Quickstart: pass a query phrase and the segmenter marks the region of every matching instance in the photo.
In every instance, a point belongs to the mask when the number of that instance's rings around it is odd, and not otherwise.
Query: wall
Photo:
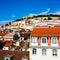
[[[47,53],[44,57],[42,54],[42,49],[38,48],[37,49],[37,54],[35,55],[32,54],[32,48],[30,48],[30,60],[60,60],[60,49],[57,49],[57,54],[58,52],[57,56],[52,56],[52,49],[47,49]]]

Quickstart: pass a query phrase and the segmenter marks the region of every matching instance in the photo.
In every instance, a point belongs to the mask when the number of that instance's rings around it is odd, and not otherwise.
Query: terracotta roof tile
[[[46,28],[42,27],[43,28],[37,27],[35,28],[34,28],[32,32],[32,36],[60,36],[60,27],[52,27],[48,28],[50,27]]]
[[[5,33],[0,33],[0,36],[5,36]]]

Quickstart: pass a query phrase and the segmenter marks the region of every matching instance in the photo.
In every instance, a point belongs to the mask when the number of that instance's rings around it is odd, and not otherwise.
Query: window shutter
[[[40,46],[41,42],[40,36],[38,39],[38,46]]]
[[[46,42],[48,42],[48,46],[51,46],[51,41],[50,37],[48,37],[48,41]]]
[[[59,36],[58,42],[58,46],[60,46],[60,38]]]

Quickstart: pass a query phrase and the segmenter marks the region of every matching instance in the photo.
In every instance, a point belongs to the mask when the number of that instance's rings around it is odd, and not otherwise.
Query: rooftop
[[[60,36],[60,27],[35,27],[32,32],[32,36]]]

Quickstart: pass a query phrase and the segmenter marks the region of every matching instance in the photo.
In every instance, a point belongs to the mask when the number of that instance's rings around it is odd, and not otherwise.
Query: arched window
[[[42,43],[42,44],[46,44],[47,42],[47,37],[41,37]]]
[[[32,53],[35,54],[36,54],[36,48],[33,48],[33,49]]]
[[[52,55],[55,56],[57,56],[57,50],[55,49],[52,50]]]
[[[52,40],[52,44],[57,44],[57,37],[52,37],[51,40]]]
[[[42,55],[46,55],[46,49],[42,49]]]

